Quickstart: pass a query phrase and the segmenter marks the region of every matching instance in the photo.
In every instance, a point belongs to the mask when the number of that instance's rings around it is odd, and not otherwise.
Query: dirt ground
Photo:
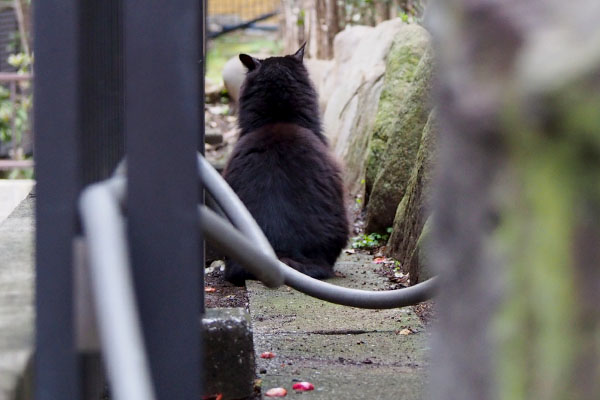
[[[205,308],[223,308],[242,307],[248,310],[249,304],[245,286],[240,287],[232,285],[224,280],[224,273],[219,266],[215,267],[209,267],[204,270],[209,272],[205,274]]]

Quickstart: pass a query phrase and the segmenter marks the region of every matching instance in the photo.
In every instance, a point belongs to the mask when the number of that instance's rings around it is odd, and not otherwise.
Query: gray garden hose
[[[269,256],[255,246],[253,242],[242,234],[228,222],[221,218],[205,206],[199,206],[199,219],[202,232],[206,239],[245,267],[250,271],[258,269],[269,270],[282,269],[285,284],[308,295],[333,303],[361,308],[376,309],[397,308],[416,304],[431,298],[435,292],[436,286],[436,277],[427,281],[405,289],[384,291],[370,291],[346,288],[312,278],[297,271],[283,263],[275,257]]]
[[[140,319],[136,304],[132,277],[129,265],[129,256],[124,222],[119,203],[123,198],[125,183],[125,178],[117,176],[103,182],[90,185],[83,190],[79,200],[79,208],[88,251],[90,284],[92,289],[92,296],[98,322],[97,324],[100,335],[102,353],[106,363],[108,376],[112,385],[113,395],[116,400],[152,400],[156,398],[152,383],[149,362],[145,350]]]
[[[252,270],[260,269],[273,272],[279,268],[282,272],[286,284],[308,295],[330,302],[354,307],[378,309],[402,307],[419,303],[433,297],[437,288],[437,278],[433,278],[408,288],[403,289],[377,292],[345,288],[314,279],[297,271],[281,262],[274,256],[274,252],[262,231],[241,201],[220,175],[202,156],[198,153],[198,166],[203,185],[234,224],[235,228],[204,206],[199,207],[199,217],[202,231],[208,240],[213,243],[245,267],[251,266]]]
[[[276,257],[275,253],[266,237],[245,206],[235,193],[216,170],[210,164],[199,152],[198,154],[198,170],[202,184],[229,219],[246,237],[251,238],[260,249],[267,254]]]
[[[252,263],[248,263],[242,249],[232,246],[231,241],[225,240],[216,240],[216,238],[226,238],[228,233],[220,230],[218,225],[214,226],[215,232],[203,230],[206,236],[219,250],[244,264],[244,267],[267,286],[272,288],[281,286],[283,282],[283,273],[277,264],[265,262],[272,259],[277,259],[273,250],[265,236],[243,204],[228,185],[224,182],[219,173],[198,153],[198,170],[201,180],[209,193],[207,197],[210,203],[214,201],[218,214],[223,213],[231,220],[242,225],[246,221],[252,222],[244,224],[243,234],[256,240],[261,253]],[[106,180],[104,184],[124,208],[126,204],[126,162],[124,158],[118,165],[111,179]],[[218,203],[213,197],[233,198],[233,200],[224,204]],[[200,226],[207,226],[200,218]],[[219,218],[216,214],[212,213],[215,218]],[[237,230],[236,234],[241,235]],[[271,265],[265,268],[264,265]]]
[[[278,260],[273,249],[259,226],[241,201],[221,176],[199,152],[197,158],[199,176],[203,185],[212,198],[231,223],[223,219],[205,206],[199,206],[199,222],[202,231],[207,240],[220,250],[237,261],[255,276],[269,287],[276,287],[284,283],[293,288],[311,296],[333,303],[355,307],[376,309],[404,307],[422,302],[433,297],[437,288],[437,278],[433,278],[408,288],[385,291],[368,291],[341,287],[309,277],[297,271]],[[125,205],[125,180],[113,178],[107,182],[111,192]],[[121,176],[124,172],[125,166],[123,161],[118,168]]]

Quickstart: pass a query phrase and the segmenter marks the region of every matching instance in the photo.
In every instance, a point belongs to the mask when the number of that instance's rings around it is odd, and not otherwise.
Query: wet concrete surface
[[[305,399],[423,399],[427,378],[426,369],[428,362],[429,332],[411,308],[387,310],[367,310],[336,305],[312,298],[287,287],[272,290],[255,281],[247,283],[254,334],[254,342],[257,364],[257,375],[262,381],[262,393],[273,387],[287,388],[289,398],[301,397]],[[372,262],[372,256],[362,254],[342,255],[335,269],[344,276],[328,280],[333,284],[368,290],[384,290],[390,283],[376,272],[379,267]],[[293,383],[298,380],[312,382],[316,388],[313,392],[296,393],[292,388]],[[267,351],[276,353],[273,359],[260,359],[260,354]]]
[[[28,392],[31,376],[27,371],[33,353],[34,327],[34,199],[29,197],[13,210],[11,215],[0,223],[0,399],[29,398],[24,395]]]

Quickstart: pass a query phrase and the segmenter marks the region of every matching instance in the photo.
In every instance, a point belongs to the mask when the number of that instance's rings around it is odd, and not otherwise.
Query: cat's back
[[[276,123],[263,126],[241,137],[235,147],[228,166],[229,167],[236,162],[245,158],[259,162],[278,162],[277,168],[294,169],[297,163],[308,162],[319,164],[335,166],[335,162],[330,156],[328,147],[323,137],[306,128],[290,123]]]
[[[302,196],[331,196],[333,191],[338,196],[342,190],[341,170],[331,154],[325,141],[310,130],[294,124],[278,123],[264,126],[241,137],[234,149],[224,173],[225,178],[239,195],[253,197],[259,192],[273,196],[293,197]]]

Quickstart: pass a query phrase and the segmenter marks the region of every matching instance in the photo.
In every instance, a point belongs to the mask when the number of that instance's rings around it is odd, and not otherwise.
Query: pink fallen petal
[[[260,356],[260,358],[267,359],[271,359],[275,357],[275,354],[272,352],[266,351],[268,352],[263,352]]]
[[[270,397],[285,397],[287,394],[287,390],[284,388],[279,387],[277,388],[273,388],[268,390],[265,394],[265,396]]]
[[[314,386],[312,383],[308,382],[296,382],[298,383],[294,383],[293,388],[294,390],[299,391],[309,391],[314,390]]]

